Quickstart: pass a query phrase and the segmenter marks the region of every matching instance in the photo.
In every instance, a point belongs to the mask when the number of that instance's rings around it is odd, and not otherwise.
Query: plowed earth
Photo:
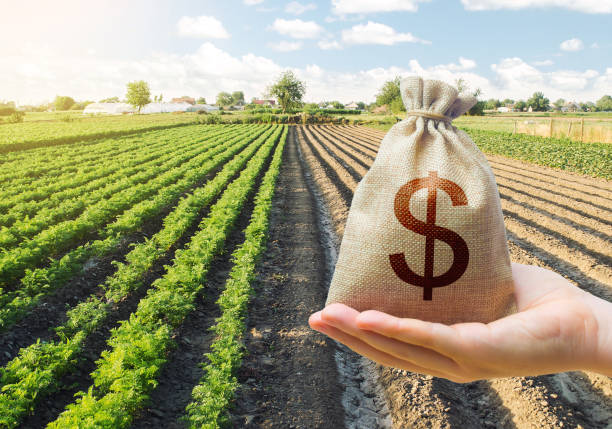
[[[577,371],[545,376],[512,378],[458,384],[445,380],[387,368],[371,366],[371,376],[383,391],[393,427],[436,428],[512,428],[555,427],[612,428],[612,379],[597,374]],[[512,261],[537,265],[556,271],[580,287],[607,300],[612,300],[612,182],[583,176],[497,156],[488,156],[500,192]],[[373,161],[384,133],[360,126],[296,126],[290,136],[287,150],[296,145],[301,153],[302,167],[314,181],[317,188],[310,193],[327,212],[336,247],[341,240],[353,193],[358,183]],[[327,285],[311,286],[324,295]],[[311,225],[311,232],[323,228],[319,219],[319,225]],[[325,342],[316,334],[310,334],[315,341]],[[350,403],[345,409],[345,415],[351,414]],[[308,192],[303,186],[294,192]],[[313,222],[312,218],[305,218],[303,222]],[[382,426],[386,420],[380,419],[378,424]],[[386,413],[383,406],[377,413]],[[318,278],[318,282],[330,280]],[[315,306],[308,311],[319,310]]]

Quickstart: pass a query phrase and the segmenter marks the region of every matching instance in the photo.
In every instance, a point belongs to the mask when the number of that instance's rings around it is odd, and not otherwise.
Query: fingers
[[[356,324],[359,328],[380,334],[380,335],[413,345],[425,347],[429,349],[434,350],[444,355],[454,355],[457,351],[457,332],[453,327],[441,324],[428,322],[416,319],[404,319],[395,317],[378,311],[371,310],[361,313],[356,319]]]
[[[355,350],[355,346],[359,347],[359,354],[366,350],[367,356],[380,362],[383,357],[377,354],[375,358],[371,357],[373,353],[382,353],[387,361],[391,358],[403,362],[402,369],[408,363],[422,372],[438,376],[444,376],[441,374],[453,373],[458,370],[456,363],[451,359],[427,348],[405,343],[358,327],[356,321],[360,313],[355,310],[343,305],[331,305],[320,312],[310,321],[315,329],[333,327],[335,338],[344,343]],[[345,341],[349,341],[348,345]]]
[[[417,373],[431,375],[444,378],[450,378],[446,374],[433,370],[424,368],[412,363],[388,354],[371,346],[360,339],[349,334],[322,321],[320,312],[311,316],[309,322],[312,328],[344,344],[353,351],[385,366],[406,370]]]

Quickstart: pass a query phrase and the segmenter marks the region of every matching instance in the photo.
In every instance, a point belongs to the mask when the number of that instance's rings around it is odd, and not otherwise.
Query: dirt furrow
[[[310,128],[304,128],[305,136],[316,148],[320,149],[319,153],[329,156],[331,160],[335,161],[331,166],[338,166],[344,170],[352,179],[351,184],[351,188],[356,185],[367,169],[360,165],[336,147],[323,139],[319,136],[311,132]]]
[[[556,198],[552,197],[545,192],[536,190],[532,187],[518,183],[497,174],[496,179],[499,192],[504,194],[509,195],[518,200],[523,200],[539,208],[541,208],[571,219],[572,222],[586,226],[607,236],[609,236],[610,227],[612,227],[612,219],[608,220],[605,217],[606,213],[603,213],[595,208],[586,205],[580,209],[571,198]],[[604,217],[599,217],[597,213],[601,213]]]
[[[530,244],[535,248],[532,250],[538,252],[543,251],[568,264],[575,270],[584,275],[605,285],[612,291],[612,267],[603,264],[591,255],[580,252],[575,250],[572,245],[568,245],[557,237],[551,236],[548,231],[543,232],[539,226],[525,222],[525,219],[517,213],[505,211],[505,224],[508,231],[513,233],[517,238]],[[592,293],[597,292],[589,290]]]
[[[358,149],[373,157],[375,157],[379,147],[379,141],[374,143],[371,138],[364,137],[356,133],[351,133],[347,131],[344,127],[336,126],[329,126],[323,127],[327,133],[340,136],[347,140],[352,144]]]
[[[612,198],[607,198],[605,190],[591,189],[582,189],[576,186],[570,186],[567,181],[560,183],[556,183],[550,180],[546,180],[519,168],[508,166],[507,164],[496,161],[489,157],[489,162],[494,171],[499,171],[530,183],[538,184],[540,187],[549,188],[554,188],[567,195],[581,198],[601,206],[608,207],[612,206]]]
[[[559,220],[552,214],[546,214],[536,208],[535,211],[531,204],[524,204],[510,196],[503,194],[501,200],[503,212],[508,215],[521,220],[521,222],[533,226],[564,243],[568,246],[575,250],[579,250],[584,254],[588,255],[599,261],[602,265],[610,267],[612,276],[612,249],[610,241],[595,235],[591,234],[576,226]]]
[[[351,159],[358,164],[365,171],[359,175],[363,176],[370,166],[370,162],[366,162],[362,160],[363,152],[357,149],[354,144],[347,144],[346,139],[341,136],[333,134],[329,134],[319,127],[313,128],[314,134],[318,136],[322,141],[334,146]]]
[[[369,168],[369,164],[362,161],[359,156],[356,156],[349,151],[344,145],[336,140],[329,139],[316,131],[311,129],[311,134],[328,152],[331,155],[347,169],[356,180],[360,180]]]
[[[329,127],[319,127],[319,132],[326,137],[325,138],[334,140],[343,145],[343,147],[347,150],[352,154],[359,154],[357,155],[362,156],[371,161],[366,164],[366,168],[375,158],[376,154],[376,150],[367,149],[359,145],[356,139],[355,139],[350,136],[340,133],[335,130],[333,130]]]
[[[504,157],[500,155],[488,155],[490,162],[498,164],[506,168],[515,170],[551,183],[557,185],[574,187],[579,191],[584,191],[594,193],[597,195],[601,195],[608,199],[612,199],[612,185],[606,179],[600,178],[595,178],[563,170],[546,167],[531,163]]]
[[[349,204],[346,202],[351,200],[352,196],[352,189],[346,186],[338,187],[339,181],[333,179],[333,175],[337,175],[331,168],[317,157],[307,142],[305,136],[297,128],[296,135],[302,155],[308,164],[309,168],[306,174],[310,174],[316,182],[329,210],[333,225],[335,231],[339,242],[342,238],[344,230],[344,220],[348,217]]]

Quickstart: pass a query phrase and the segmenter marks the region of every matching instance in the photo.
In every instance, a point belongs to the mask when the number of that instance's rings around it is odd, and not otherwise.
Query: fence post
[[[552,137],[553,129],[553,120],[551,117],[549,127],[549,137]]]
[[[572,121],[570,120],[569,122],[567,134],[567,137],[571,139],[571,135],[570,137],[572,126]]]
[[[582,117],[581,120],[581,132],[580,141],[583,142],[584,142],[584,117]]]
[[[517,122],[515,119],[514,123],[514,127],[513,134],[516,134],[517,132]]]

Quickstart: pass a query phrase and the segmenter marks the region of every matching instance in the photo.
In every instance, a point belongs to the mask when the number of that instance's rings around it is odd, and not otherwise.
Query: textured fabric
[[[470,322],[489,322],[510,313],[514,304],[512,276],[504,222],[496,182],[486,158],[466,133],[452,126],[450,121],[468,111],[476,102],[474,97],[459,96],[457,90],[444,82],[411,77],[401,81],[401,94],[408,113],[406,118],[392,127],[382,141],[375,161],[356,189],[348,217],[337,263],[326,304],[340,302],[359,310],[375,309],[400,317],[408,317],[444,323]]]

